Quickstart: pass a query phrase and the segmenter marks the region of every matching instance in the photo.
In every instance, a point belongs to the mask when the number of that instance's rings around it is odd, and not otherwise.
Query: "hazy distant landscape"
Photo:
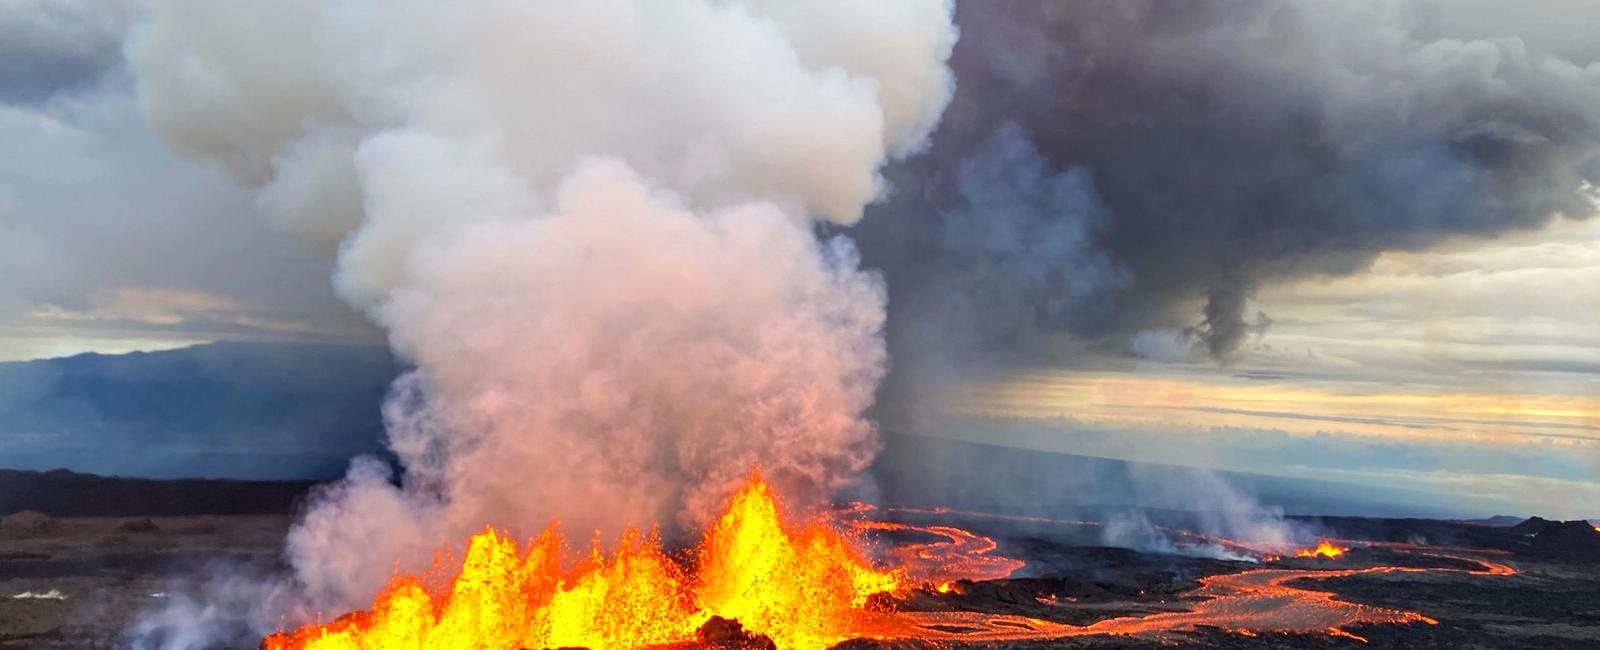
[[[379,406],[399,366],[382,347],[261,343],[219,343],[176,350],[118,355],[86,354],[62,358],[0,363],[0,429],[8,432],[0,465],[5,469],[66,469],[107,475],[170,478],[329,479],[341,475],[350,456],[383,450]]]
[[[386,455],[379,406],[400,366],[384,348],[228,342],[169,351],[115,355],[92,354],[37,361],[0,363],[0,384],[8,387],[0,404],[0,427],[16,433],[8,440],[2,469],[45,471],[56,469],[123,477],[326,481],[341,477],[350,458],[360,454]],[[1183,508],[1147,486],[1178,469],[1162,465],[1011,448],[897,432],[884,432],[884,452],[870,472],[875,489],[907,503],[993,507],[1007,505],[1007,495],[1032,494],[1028,508],[1045,512],[1089,505]],[[1208,470],[1179,481],[1165,496],[1211,479],[1229,484],[1261,505],[1292,514],[1383,516],[1485,516],[1502,513],[1455,511],[1430,502],[1430,495],[1344,483]]]

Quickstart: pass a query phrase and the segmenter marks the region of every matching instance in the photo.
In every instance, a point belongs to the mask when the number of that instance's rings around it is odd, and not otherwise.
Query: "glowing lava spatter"
[[[1327,540],[1320,540],[1316,547],[1311,548],[1301,549],[1296,552],[1296,557],[1309,558],[1319,558],[1334,559],[1344,555],[1348,548],[1336,546],[1331,542]]]
[[[597,548],[575,568],[563,572],[560,559],[561,535],[549,528],[524,551],[492,528],[472,537],[460,570],[445,593],[430,593],[413,576],[398,577],[375,601],[370,611],[350,614],[331,623],[268,636],[262,645],[269,650],[424,649],[504,649],[552,647],[629,648],[695,640],[696,631],[714,615],[737,620],[748,630],[771,637],[781,648],[818,649],[858,635],[869,595],[898,588],[904,575],[875,569],[835,530],[819,523],[786,527],[770,489],[754,472],[745,487],[732,497],[725,513],[709,528],[698,548],[692,576],[664,553],[656,537],[630,532],[609,558]]]

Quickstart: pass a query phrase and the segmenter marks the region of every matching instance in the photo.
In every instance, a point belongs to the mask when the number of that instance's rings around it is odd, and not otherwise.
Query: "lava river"
[[[1030,617],[962,612],[892,611],[893,598],[872,598],[873,594],[928,589],[946,591],[951,581],[1004,579],[1024,563],[998,554],[994,539],[956,527],[872,521],[873,507],[858,503],[801,526],[785,521],[774,495],[756,472],[698,544],[682,557],[670,557],[653,537],[630,533],[610,555],[596,548],[575,564],[562,561],[563,540],[553,527],[524,548],[491,529],[473,537],[458,572],[445,590],[429,591],[417,577],[401,575],[375,599],[372,609],[267,637],[261,645],[266,650],[398,649],[587,647],[605,649],[703,642],[715,619],[728,619],[786,649],[817,650],[853,638],[970,642],[1019,641],[1090,635],[1129,635],[1162,640],[1204,626],[1242,634],[1313,633],[1353,636],[1345,629],[1370,624],[1435,624],[1423,614],[1335,600],[1332,594],[1290,586],[1291,581],[1390,572],[1459,571],[1455,569],[1381,567],[1322,570],[1264,568],[1203,578],[1188,609],[1114,618],[1080,627]],[[1475,574],[1509,575],[1512,567],[1471,558],[1443,556],[1480,564]],[[869,537],[879,542],[882,563],[875,564],[863,550]]]
[[[879,621],[884,626],[873,631],[875,637],[971,641],[1020,641],[1091,635],[1122,635],[1164,638],[1171,633],[1190,631],[1203,626],[1249,635],[1268,633],[1321,633],[1358,638],[1343,629],[1368,624],[1437,623],[1418,613],[1334,600],[1330,593],[1295,588],[1285,583],[1302,578],[1322,579],[1369,573],[1406,570],[1395,566],[1334,571],[1264,569],[1207,577],[1193,596],[1201,599],[1192,610],[1113,618],[1085,626],[1066,625],[1035,618],[967,612],[903,612]]]
[[[1170,635],[1206,627],[1252,636],[1267,633],[1320,633],[1366,640],[1345,630],[1353,626],[1379,624],[1437,624],[1436,620],[1418,613],[1335,600],[1332,593],[1298,588],[1287,584],[1298,579],[1325,579],[1364,574],[1450,572],[1500,576],[1517,574],[1513,567],[1483,559],[1416,550],[1421,555],[1478,564],[1480,568],[1471,570],[1385,566],[1337,570],[1259,569],[1202,578],[1202,587],[1190,595],[1197,599],[1190,610],[1113,618],[1085,626],[1067,625],[1030,617],[962,612],[899,612],[876,620],[880,626],[869,634],[876,638],[895,638],[977,642],[1037,640],[1092,635],[1138,636],[1171,641]]]

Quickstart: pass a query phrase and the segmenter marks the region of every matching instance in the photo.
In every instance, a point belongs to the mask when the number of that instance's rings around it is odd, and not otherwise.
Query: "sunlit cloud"
[[[1083,421],[1122,425],[1271,426],[1291,432],[1315,434],[1333,422],[1352,435],[1410,439],[1430,437],[1469,442],[1524,444],[1531,438],[1600,445],[1600,404],[1590,395],[1474,393],[1425,387],[1401,387],[1345,380],[1305,379],[1267,381],[1232,375],[1202,374],[1172,375],[1108,372],[1065,372],[1027,375],[973,386],[958,406],[965,413],[1017,417],[1052,418],[1070,414]]]
[[[1181,331],[1158,335],[1164,354],[1141,353],[1141,358],[1080,359],[1070,367],[1039,367],[967,383],[946,406],[950,419],[925,418],[915,424],[937,435],[1055,451],[1380,486],[1475,512],[1542,512],[1558,516],[1590,516],[1600,493],[1600,289],[1600,220],[1557,220],[1550,227],[1490,240],[1457,240],[1428,251],[1383,254],[1363,273],[1266,286],[1253,298],[1253,306],[1271,315],[1272,326],[1245,346],[1232,366],[1218,367],[1183,351]]]
[[[84,306],[72,307],[48,303],[33,303],[9,323],[0,323],[0,361],[58,357],[87,352],[110,354],[171,349],[220,340],[371,343],[378,340],[372,327],[358,318],[312,318],[300,311],[267,309],[218,294],[167,287],[118,287],[98,290],[86,297]]]
[[[1255,299],[1274,319],[1272,330],[1247,352],[1242,364],[1352,371],[1359,378],[1471,386],[1475,391],[1594,394],[1600,378],[1600,289],[1600,224],[1600,219],[1560,220],[1543,230],[1522,233],[1491,241],[1462,240],[1432,251],[1383,254],[1366,273],[1336,278],[1322,278],[1265,287]]]

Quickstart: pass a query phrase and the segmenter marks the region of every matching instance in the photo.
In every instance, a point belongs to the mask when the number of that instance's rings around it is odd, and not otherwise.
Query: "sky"
[[[1392,487],[1429,496],[1429,503],[1473,515],[1539,510],[1558,517],[1590,517],[1600,499],[1600,220],[1559,219],[1540,229],[1490,240],[1461,240],[1425,250],[1383,254],[1361,274],[1293,280],[1262,288],[1252,303],[1272,318],[1272,327],[1250,339],[1228,366],[1210,362],[1179,335],[1148,336],[1134,345],[1144,358],[1081,354],[1069,365],[1054,363],[961,383],[952,406],[889,424],[907,431],[1054,451]]]
[[[1476,514],[1527,511],[1534,504],[1555,516],[1584,517],[1600,500],[1600,242],[1600,221],[1560,220],[1543,229],[1485,241],[1457,241],[1424,251],[1383,254],[1363,273],[1333,278],[1312,278],[1264,287],[1253,302],[1272,317],[1272,327],[1248,341],[1234,362],[1221,367],[1200,356],[1176,334],[1140,342],[1145,357],[1081,357],[1071,366],[1045,365],[961,384],[951,407],[895,424],[904,429],[954,438],[1092,455],[1383,486],[1430,495],[1434,505]]]
[[[1440,229],[1403,246],[1381,236],[1353,257],[1294,266],[1272,257],[1240,290],[1241,335],[1223,359],[1197,337],[1221,325],[1200,320],[1213,296],[1189,287],[1160,292],[1158,316],[1038,335],[986,329],[1026,346],[976,346],[986,355],[928,387],[892,375],[879,424],[885,429],[1037,449],[1374,485],[1428,494],[1467,513],[1538,512],[1561,517],[1600,516],[1600,377],[1600,219],[1594,219],[1593,185],[1568,188],[1590,208],[1554,218],[1546,212],[1507,228]],[[340,299],[330,282],[333,260],[263,220],[255,195],[216,165],[175,153],[147,122],[122,43],[139,18],[138,6],[109,0],[0,0],[0,168],[0,362],[169,349],[216,341],[382,345],[384,333]],[[1592,93],[1600,87],[1594,6],[1552,1],[1509,12],[1506,3],[1470,2],[1416,24],[1413,37],[1428,42],[1515,37],[1536,56],[1558,57],[1589,76],[1571,84]],[[923,369],[920,348],[894,343],[915,338],[895,322],[919,294],[896,294],[895,250],[872,242],[919,223],[903,202],[902,192],[869,209],[859,233],[867,267],[884,266],[890,287],[891,367]],[[1118,264],[1150,287],[1150,273],[1183,273],[1127,253],[1135,244],[1106,245],[1104,265],[1072,267],[1079,276],[1103,272],[1108,295],[1085,289],[1088,301],[1119,295]],[[1058,182],[1097,184],[1111,220],[1123,218],[1111,159],[1083,159],[1089,173]],[[1043,120],[1076,120],[1071,111],[1022,119],[1052,173],[1065,172],[1070,136],[1052,145],[1037,126]],[[941,138],[981,141],[989,135],[960,133],[964,96],[958,95],[930,155],[905,167],[957,165],[940,157]],[[1125,236],[1090,225],[1071,240]],[[965,207],[982,221],[987,203],[967,195]],[[1075,243],[1066,253],[1081,261],[1099,253]],[[1225,247],[1231,240],[1199,232],[1199,244]],[[1006,274],[999,282],[1015,288],[1028,278]],[[1050,205],[1041,218],[1053,224],[1059,206]]]
[[[123,2],[6,0],[0,13],[0,141],[8,143],[0,157],[0,360],[19,360],[94,351],[109,353],[173,348],[211,340],[381,341],[381,334],[337,299],[328,280],[331,263],[257,218],[250,196],[216,168],[180,158],[158,139],[140,112],[131,77],[121,55],[122,38],[137,11]]]

